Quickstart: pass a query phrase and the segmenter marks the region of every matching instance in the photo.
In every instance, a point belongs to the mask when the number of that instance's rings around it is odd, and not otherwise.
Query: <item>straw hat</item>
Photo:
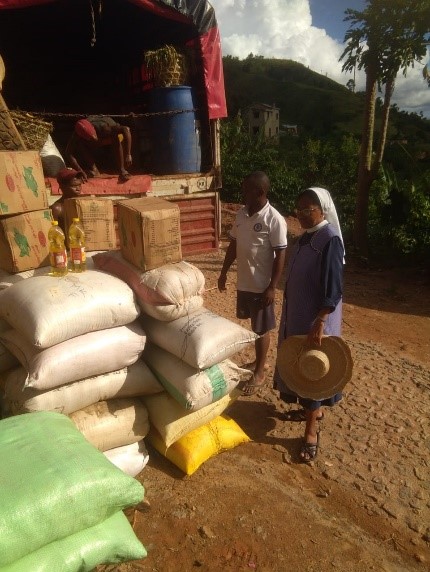
[[[353,364],[350,349],[341,337],[331,336],[322,337],[321,346],[310,347],[305,345],[307,336],[289,336],[280,345],[277,356],[277,367],[280,376],[287,386],[291,390],[301,397],[316,400],[328,399],[343,389],[347,382],[351,379]]]

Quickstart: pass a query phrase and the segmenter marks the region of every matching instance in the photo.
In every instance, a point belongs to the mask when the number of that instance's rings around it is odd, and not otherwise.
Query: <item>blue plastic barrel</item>
[[[196,119],[192,88],[188,86],[156,87],[150,93],[149,111],[153,113],[174,111],[178,113],[155,115],[151,117],[152,135],[152,173],[161,175],[168,174],[201,172],[201,147],[199,123]]]

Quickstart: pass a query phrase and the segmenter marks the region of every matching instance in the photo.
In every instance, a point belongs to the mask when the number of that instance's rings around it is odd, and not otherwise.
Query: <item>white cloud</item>
[[[215,10],[220,30],[223,54],[245,58],[250,54],[293,60],[299,62],[317,72],[327,76],[344,86],[352,76],[342,72],[342,63],[338,60],[345,46],[332,38],[323,30],[312,26],[312,19],[308,0],[210,0]],[[408,71],[407,78],[399,76],[393,100],[400,108],[418,113],[422,110],[425,116],[430,117],[430,90],[422,77],[422,65]],[[364,75],[357,72],[356,79],[357,89],[364,90]]]

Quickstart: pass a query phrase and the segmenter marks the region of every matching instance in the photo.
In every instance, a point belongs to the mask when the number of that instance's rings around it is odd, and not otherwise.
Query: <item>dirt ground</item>
[[[282,413],[289,408],[279,400],[270,384],[253,397],[241,397],[228,411],[253,441],[208,460],[190,478],[150,448],[150,463],[138,477],[145,486],[148,503],[128,512],[136,533],[148,550],[148,557],[141,561],[103,567],[103,571],[206,572],[253,570],[264,572],[382,571],[387,572],[422,571],[430,568],[430,282],[422,273],[397,270],[370,270],[362,268],[347,258],[345,271],[343,336],[351,347],[355,362],[353,377],[345,389],[343,401],[327,413],[321,425],[321,444],[319,456],[312,465],[299,464],[298,455],[304,424],[282,421]],[[204,272],[206,279],[205,307],[235,321],[235,268],[230,271],[228,293],[219,293],[216,284],[227,244],[224,239],[220,252],[187,258]],[[276,335],[273,331],[267,379],[271,381],[276,354]],[[239,365],[253,360],[252,347],[233,357]],[[281,308],[282,284],[276,297],[278,316]]]

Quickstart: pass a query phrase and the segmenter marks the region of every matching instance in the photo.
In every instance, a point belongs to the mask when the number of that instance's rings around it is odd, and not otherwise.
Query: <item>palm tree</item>
[[[350,22],[350,27],[345,35],[346,47],[340,59],[344,59],[343,71],[352,72],[355,68],[364,70],[366,76],[365,103],[357,182],[357,194],[354,221],[353,241],[358,253],[364,256],[368,256],[368,242],[367,233],[369,198],[371,186],[377,175],[382,162],[385,146],[391,100],[397,75],[400,70],[406,75],[407,69],[425,56],[427,38],[430,33],[430,0],[366,0],[366,7],[362,12],[351,9],[345,11],[346,16],[344,20]],[[383,92],[382,120],[378,140],[376,140],[375,125],[376,99],[379,87]]]

